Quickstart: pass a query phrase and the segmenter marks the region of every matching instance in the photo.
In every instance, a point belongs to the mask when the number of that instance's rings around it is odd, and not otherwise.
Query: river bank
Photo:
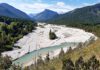
[[[32,52],[33,52],[33,53],[30,54],[33,54],[35,52],[32,51],[38,50],[40,49],[49,47],[58,45],[58,46],[65,42],[68,43],[84,43],[82,44],[87,43],[87,44],[92,40],[96,40],[97,38],[94,34],[86,32],[85,31],[81,29],[73,28],[62,26],[48,24],[38,23],[38,26],[36,30],[33,30],[33,32],[28,34],[29,35],[24,36],[22,39],[18,40],[15,44],[15,46],[19,46],[22,48],[20,49],[16,49],[12,51],[4,52],[2,54],[3,56],[7,55],[12,57],[13,61],[14,60],[18,58],[20,59],[19,62],[22,61],[23,61],[24,58],[26,58],[29,60],[29,58],[27,58],[28,57],[23,55],[27,55],[28,52]],[[56,34],[58,38],[54,40],[50,40],[49,38],[49,34],[48,36],[50,30],[52,30]],[[58,49],[59,51],[56,51],[57,49],[56,49],[54,55],[56,56],[60,52],[61,47],[60,49]],[[63,50],[67,50],[70,46],[70,44],[68,48],[68,46],[64,47],[67,48]],[[27,66],[28,61],[27,63],[25,63]],[[45,50],[47,53],[49,52]],[[21,59],[19,58],[24,57]],[[34,57],[29,57],[32,58]],[[71,47],[73,47],[72,45]],[[52,48],[51,50],[53,50]]]

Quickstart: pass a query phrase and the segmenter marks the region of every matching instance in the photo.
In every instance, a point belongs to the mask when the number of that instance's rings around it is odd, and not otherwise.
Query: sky
[[[0,0],[0,3],[7,3],[22,11],[28,14],[33,13],[38,13],[46,9],[49,9],[55,11],[59,13],[63,13],[73,10],[73,9],[82,7],[95,4],[98,3],[100,3],[100,0]]]

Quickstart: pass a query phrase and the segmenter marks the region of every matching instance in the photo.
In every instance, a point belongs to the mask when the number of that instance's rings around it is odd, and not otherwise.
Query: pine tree
[[[100,68],[100,64],[98,60],[97,61],[96,56],[92,56],[88,61],[88,65],[90,70],[99,70]]]
[[[59,54],[59,58],[62,59],[63,59],[64,55],[64,51],[62,47],[61,50]]]
[[[81,58],[80,56],[78,60],[76,60],[75,65],[75,69],[78,70],[84,69],[84,61],[82,55]]]
[[[76,70],[74,68],[74,64],[70,58],[68,59],[67,59],[63,61],[63,65],[62,70]]]
[[[57,37],[55,33],[50,30],[49,35],[49,39],[52,40],[56,39]]]
[[[9,67],[10,69],[10,67],[12,63],[11,57],[7,56],[3,57],[1,55],[0,60],[0,68],[4,70],[7,70]]]
[[[72,47],[69,47],[69,48],[66,53],[70,53],[72,51]]]

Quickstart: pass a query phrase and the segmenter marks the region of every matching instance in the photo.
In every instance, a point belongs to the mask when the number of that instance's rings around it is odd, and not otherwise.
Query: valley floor
[[[86,45],[89,44],[90,41],[92,40],[96,40],[97,38],[94,34],[83,31],[85,30],[75,28],[71,28],[63,26],[54,25],[41,23],[38,23],[38,26],[36,30],[33,30],[33,32],[28,34],[28,35],[25,36],[21,39],[15,43],[15,46],[19,46],[22,48],[20,49],[15,49],[12,51],[5,52],[1,53],[5,56],[6,55],[11,56],[13,60],[17,58],[19,58],[26,54],[26,53],[31,52],[35,50],[37,50],[43,48],[52,46],[59,45],[65,42],[70,43],[86,43]],[[54,40],[50,40],[49,37],[49,32],[50,30],[54,32],[56,33],[54,34],[56,34],[58,38]],[[56,55],[58,55],[60,51],[61,50],[57,51],[59,50],[54,50],[56,51],[55,54]],[[68,48],[66,46],[65,52]]]

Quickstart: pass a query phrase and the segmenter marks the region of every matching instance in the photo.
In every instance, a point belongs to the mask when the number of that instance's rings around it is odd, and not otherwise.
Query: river
[[[13,64],[22,65],[33,60],[35,57],[39,57],[41,55],[45,54],[46,55],[47,53],[51,53],[53,54],[49,56],[51,56],[55,55],[53,56],[58,55],[59,52],[56,52],[58,49],[60,52],[61,48],[67,48],[72,47],[73,49],[76,45],[77,47],[77,42],[76,44],[74,43],[68,43],[66,42],[59,45],[53,46],[52,46],[44,48],[43,48],[36,50],[33,51],[25,55],[14,61],[13,60]],[[68,49],[64,50],[64,51],[68,51],[66,50]],[[55,52],[55,53],[54,54],[54,52]]]

